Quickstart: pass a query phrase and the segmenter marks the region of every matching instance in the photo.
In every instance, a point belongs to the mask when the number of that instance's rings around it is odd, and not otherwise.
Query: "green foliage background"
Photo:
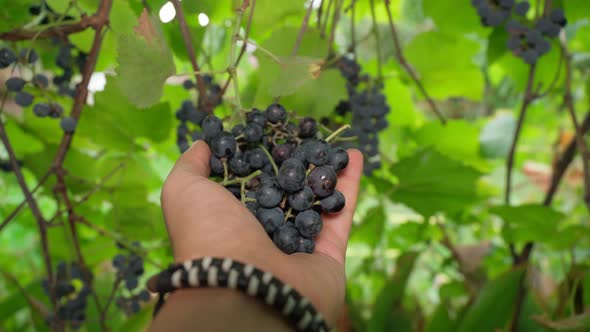
[[[388,115],[389,127],[380,134],[383,167],[372,177],[364,177],[347,259],[348,293],[341,331],[507,331],[513,318],[518,286],[523,281],[528,290],[520,312],[519,331],[590,330],[588,313],[576,316],[573,303],[576,289],[582,288],[585,307],[590,306],[590,218],[583,201],[582,166],[579,154],[569,168],[552,206],[542,206],[554,161],[560,157],[575,131],[563,104],[565,67],[557,42],[538,64],[534,85],[546,89],[560,72],[550,92],[530,105],[516,153],[510,206],[503,203],[505,164],[527,80],[529,66],[508,52],[503,29],[484,29],[468,0],[395,0],[391,6],[406,58],[449,121],[443,126],[434,116],[413,81],[396,60],[383,1],[375,0],[379,41],[372,30],[370,0],[357,0],[355,6],[358,59],[365,72],[375,77],[381,62],[387,99],[393,111]],[[133,31],[145,2],[157,14],[165,0],[115,1],[96,70],[106,75],[106,88],[92,93],[92,103],[85,107],[64,165],[68,190],[76,202],[90,192],[94,193],[75,209],[95,226],[77,225],[83,253],[93,270],[99,296],[107,298],[114,278],[110,261],[117,252],[115,241],[143,243],[148,276],[171,261],[171,253],[159,205],[159,195],[163,180],[178,156],[174,112],[189,95],[180,84],[193,71],[176,20],[160,24],[160,37],[150,44]],[[257,0],[249,38],[282,61],[280,65],[260,48],[249,50],[237,69],[242,107],[264,107],[280,94],[284,105],[301,115],[330,116],[339,100],[346,98],[345,82],[336,69],[326,69],[315,79],[305,72],[310,63],[328,56],[329,42],[317,28],[315,10],[296,57],[290,55],[305,14],[304,0]],[[36,222],[27,208],[0,231],[0,331],[46,331],[37,302],[48,303],[39,281],[45,275]],[[182,0],[199,63],[204,71],[224,71],[230,56],[236,1]],[[30,109],[15,109],[1,116],[31,189],[48,169],[63,135],[57,122],[34,117]],[[552,1],[554,6],[563,8],[569,21],[562,37],[573,54],[573,93],[578,119],[584,119],[590,106],[590,2],[583,0]],[[52,260],[75,260],[72,244],[50,178],[35,195],[47,220],[58,214],[48,231]],[[1,0],[0,31],[6,32],[31,22],[26,9],[37,0]],[[25,199],[12,173],[0,173],[0,221],[7,216]],[[151,304],[129,319],[113,307],[109,313],[109,328],[120,331],[143,331],[150,318]],[[99,1],[76,0],[77,10],[70,9],[70,0],[47,0],[54,10],[79,18],[82,12],[95,13]],[[351,15],[343,12],[335,32],[336,54],[343,54],[351,43]],[[528,268],[514,266],[508,244],[512,241],[519,251],[528,240],[537,243]],[[47,40],[34,41],[46,70],[53,70],[56,48]],[[88,52],[94,35],[92,29],[71,35],[71,43]],[[216,113],[229,116],[237,96],[231,86]],[[199,26],[197,15],[206,12],[211,22],[205,27]],[[83,330],[100,331],[98,322],[90,320]],[[7,44],[18,49],[32,45],[27,41]],[[221,72],[214,77],[221,85],[228,75]],[[90,300],[88,317],[96,316],[96,309]],[[69,111],[71,100],[58,99]],[[332,1],[346,8],[350,1]],[[0,145],[0,160],[8,157]],[[377,43],[382,51],[378,62]]]

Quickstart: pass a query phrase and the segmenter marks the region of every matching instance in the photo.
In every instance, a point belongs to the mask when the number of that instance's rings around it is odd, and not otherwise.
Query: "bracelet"
[[[172,265],[165,270],[150,278],[147,284],[148,290],[159,294],[159,299],[154,310],[154,317],[164,303],[164,295],[183,288],[220,287],[240,290],[250,296],[255,297],[276,309],[299,331],[320,332],[328,332],[329,329],[323,317],[313,306],[308,299],[304,297],[289,285],[284,283],[268,272],[263,271],[249,264],[245,264],[226,258],[203,257],[204,258],[185,261],[184,263]]]

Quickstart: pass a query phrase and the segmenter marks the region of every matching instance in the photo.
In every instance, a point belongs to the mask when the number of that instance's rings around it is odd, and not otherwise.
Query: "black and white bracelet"
[[[178,289],[187,288],[218,287],[236,289],[263,301],[277,310],[299,331],[319,331],[326,332],[330,331],[323,317],[313,306],[308,299],[304,297],[289,285],[284,283],[268,272],[263,271],[249,264],[245,264],[226,258],[205,257],[200,259],[188,260],[183,263],[170,266],[169,268],[150,278],[147,284],[148,290],[159,294],[159,300],[154,311],[154,317],[164,302],[164,295]]]

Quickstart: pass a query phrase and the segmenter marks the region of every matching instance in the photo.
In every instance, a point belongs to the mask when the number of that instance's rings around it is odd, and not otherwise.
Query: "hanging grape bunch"
[[[234,126],[231,131],[225,130],[222,120],[213,115],[206,116],[201,123],[201,130],[196,134],[207,142],[212,152],[210,160],[211,178],[223,185],[253,213],[277,247],[287,254],[298,252],[313,253],[315,246],[315,237],[320,233],[323,223],[321,213],[336,213],[342,210],[345,204],[344,195],[336,190],[337,174],[348,165],[348,154],[344,149],[332,147],[329,142],[345,128],[335,132],[326,139],[320,138],[316,120],[308,117],[300,119],[298,125],[288,120],[294,116],[288,113],[281,104],[272,104],[263,112],[255,108],[247,113],[245,123]]]
[[[208,114],[208,110],[212,110],[222,102],[219,96],[222,88],[217,84],[213,82],[212,76],[203,74],[202,79],[205,85],[207,94],[204,96],[199,96],[199,105],[197,106],[189,99],[184,100],[181,105],[180,109],[176,111],[176,119],[180,122],[177,128],[177,146],[182,153],[190,147],[189,141],[195,141],[201,138],[198,128],[203,120]],[[183,87],[189,91],[195,89],[196,86],[192,80],[184,80]]]
[[[507,45],[514,55],[522,59],[528,64],[535,64],[541,56],[545,55],[550,51],[551,47],[550,39],[558,37],[560,30],[566,26],[567,22],[563,10],[556,8],[551,11],[544,16],[539,18],[535,21],[528,20],[526,16],[531,6],[528,1],[523,1],[516,3],[515,0],[472,0],[472,5],[475,7],[483,25],[486,26],[496,27],[504,25],[508,35]]]
[[[10,66],[19,66],[23,75],[10,77],[5,83],[7,89],[13,96],[15,103],[24,108],[32,107],[32,111],[35,116],[43,118],[47,117],[61,120],[59,124],[62,130],[67,133],[72,133],[77,125],[77,121],[70,117],[64,116],[64,108],[51,96],[55,94],[73,98],[76,92],[75,86],[72,80],[77,70],[81,72],[87,55],[71,46],[55,39],[54,43],[60,45],[55,60],[56,66],[62,70],[61,74],[56,74],[51,81],[44,73],[35,73],[38,69],[39,54],[33,49],[24,48],[20,51],[18,56],[9,48],[5,47],[0,50],[0,68],[6,68]],[[21,69],[29,67],[30,71],[25,71]]]
[[[343,76],[347,81],[347,90],[349,99],[338,104],[335,111],[339,116],[346,117],[349,113],[351,118],[344,121],[351,123],[351,129],[346,132],[343,136],[349,136],[356,137],[356,144],[349,142],[340,144],[346,147],[357,147],[362,151],[365,156],[364,174],[369,175],[381,167],[381,161],[379,151],[379,140],[378,136],[379,132],[387,128],[388,124],[386,117],[390,110],[385,97],[381,90],[383,89],[382,83],[371,82],[367,75],[361,75],[361,66],[354,60],[344,57],[340,57],[336,63],[337,66]],[[363,84],[363,89],[358,88]]]
[[[131,252],[123,254],[117,254],[113,259],[112,265],[116,270],[116,284],[123,283],[127,291],[127,296],[119,296],[116,300],[116,305],[128,316],[139,312],[141,305],[140,303],[149,301],[150,297],[149,293],[143,289],[138,291],[139,279],[144,274],[144,265],[142,257],[134,253]],[[133,246],[139,249],[140,247],[138,242],[134,242]],[[123,249],[123,247],[118,245],[119,248]]]
[[[86,319],[86,313],[87,299],[90,292],[90,287],[84,280],[80,266],[76,263],[67,264],[61,261],[57,266],[56,273],[53,286],[49,284],[47,279],[43,279],[42,286],[49,299],[52,293],[55,295],[58,306],[57,314],[60,321],[69,322],[71,329],[79,329]],[[52,312],[47,319],[51,325],[54,319]]]

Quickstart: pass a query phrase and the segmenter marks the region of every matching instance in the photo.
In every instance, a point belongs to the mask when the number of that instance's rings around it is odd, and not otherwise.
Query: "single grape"
[[[255,170],[262,169],[269,161],[267,156],[261,148],[256,148],[252,150],[249,150],[247,154],[247,158],[249,162],[251,167]]]
[[[195,87],[195,85],[193,81],[189,79],[188,79],[183,82],[183,87],[187,90],[189,90]]]
[[[22,107],[27,107],[31,105],[33,101],[34,97],[29,93],[25,91],[20,91],[15,93],[14,100],[16,104]]]
[[[514,11],[516,15],[521,16],[526,16],[530,8],[530,3],[527,1],[524,1],[517,3],[514,8]]]
[[[251,167],[244,153],[235,153],[230,159],[229,166],[232,173],[237,176],[242,177],[249,175],[251,172]]]
[[[232,185],[226,186],[226,189],[231,192],[234,196],[236,198],[241,198],[241,187],[238,183],[238,185]]]
[[[223,124],[221,120],[217,117],[213,115],[208,115],[208,116],[204,118],[201,124],[202,129],[204,136],[205,134],[206,139],[210,139],[215,137],[220,133],[223,131]]]
[[[247,123],[255,123],[264,128],[266,121],[265,115],[259,110],[257,109],[253,109],[253,110],[247,113],[246,115]]]
[[[187,120],[197,125],[201,125],[203,121],[207,116],[207,113],[203,111],[195,109],[189,112],[188,111],[188,115]]]
[[[247,142],[252,143],[257,143],[261,141],[263,137],[263,127],[258,124],[254,122],[247,124],[244,129],[244,137]]]
[[[306,178],[306,170],[302,162],[297,159],[291,158],[282,163],[278,174],[277,179],[282,189],[287,192],[291,193],[295,192],[299,190],[304,186]]]
[[[36,86],[44,89],[47,88],[47,87],[49,83],[48,79],[45,75],[41,74],[36,74],[33,78],[33,82]]]
[[[567,21],[564,14],[563,10],[559,8],[555,8],[550,12],[549,17],[552,22],[561,27],[563,27],[567,25]]]
[[[126,261],[126,258],[121,254],[117,254],[113,259],[112,263],[113,267],[118,268],[116,269],[121,269],[124,265]]]
[[[267,181],[263,181],[256,190],[256,195],[257,203],[261,206],[265,208],[271,208],[275,207],[279,205],[283,197],[283,193],[278,183],[275,178],[271,178],[271,179]]]
[[[0,68],[6,68],[12,64],[16,61],[16,54],[10,49],[5,47],[0,49]]]
[[[220,159],[213,155],[211,155],[209,162],[210,167],[212,176],[224,176],[224,168],[223,163]]]
[[[245,127],[243,124],[238,124],[234,126],[231,131],[232,134],[237,137],[238,136],[242,135],[244,133]]]
[[[300,121],[299,126],[299,137],[302,138],[312,138],[316,136],[318,130],[317,127],[317,121],[313,118],[309,117],[305,117]]]
[[[147,290],[143,290],[137,295],[137,299],[144,302],[148,302],[149,301],[151,297],[149,292]]]
[[[51,103],[50,105],[49,103],[50,108],[50,112],[49,116],[53,118],[59,118],[63,115],[64,111],[62,106],[59,104],[55,103]]]
[[[320,200],[321,207],[323,212],[328,213],[336,213],[340,211],[344,208],[345,204],[345,198],[343,194],[339,191],[335,191],[331,195],[324,198]]]
[[[285,253],[290,254],[296,251],[299,245],[299,241],[300,237],[299,233],[296,228],[291,225],[290,223],[286,223],[276,230],[273,236],[273,241],[277,247]]]
[[[304,145],[306,159],[311,163],[317,166],[321,166],[327,163],[329,159],[330,145],[326,141],[322,139],[317,139],[319,140],[314,140]]]
[[[214,155],[219,158],[227,157],[231,157],[235,153],[236,149],[236,142],[234,137],[231,133],[227,132],[220,132],[215,136],[211,139],[210,144],[211,149]],[[205,134],[206,136],[209,134]],[[205,130],[205,128],[202,129]]]
[[[8,91],[15,92],[21,91],[24,87],[26,83],[26,81],[19,77],[12,77],[7,80],[6,80],[5,84],[7,88]]]
[[[265,208],[259,208],[256,212],[256,217],[265,230],[268,234],[272,234],[284,223],[285,219],[283,210],[279,207],[269,209]]]
[[[265,116],[268,121],[274,124],[280,123],[284,122],[287,118],[287,113],[285,109],[282,105],[278,104],[275,103],[268,106],[265,113]]]
[[[49,115],[50,113],[50,106],[44,103],[38,103],[33,106],[33,112],[36,116],[41,117],[45,117]]]
[[[295,219],[295,225],[300,234],[305,237],[311,238],[317,235],[321,231],[323,222],[320,214],[313,210],[308,210],[298,213]]]
[[[315,243],[313,239],[309,239],[304,237],[300,237],[298,247],[296,251],[298,252],[311,254],[314,252],[315,248]]]
[[[77,122],[74,118],[68,117],[64,117],[60,122],[60,126],[65,133],[73,133],[76,128],[77,124]]]
[[[204,139],[203,138],[201,133],[197,131],[195,131],[191,133],[191,137],[193,141],[194,142],[200,140]]]
[[[309,186],[304,186],[301,190],[291,194],[288,197],[288,203],[290,207],[297,211],[302,211],[310,209],[313,205],[315,196],[312,190]]]
[[[334,192],[336,186],[337,180],[337,175],[332,166],[320,166],[313,169],[308,176],[307,182],[317,197],[322,198],[326,197],[330,195]]]
[[[340,147],[336,147],[338,148],[331,149],[329,153],[329,156],[328,165],[332,166],[336,172],[340,171],[347,167],[347,166],[349,162],[349,157],[347,151]]]

